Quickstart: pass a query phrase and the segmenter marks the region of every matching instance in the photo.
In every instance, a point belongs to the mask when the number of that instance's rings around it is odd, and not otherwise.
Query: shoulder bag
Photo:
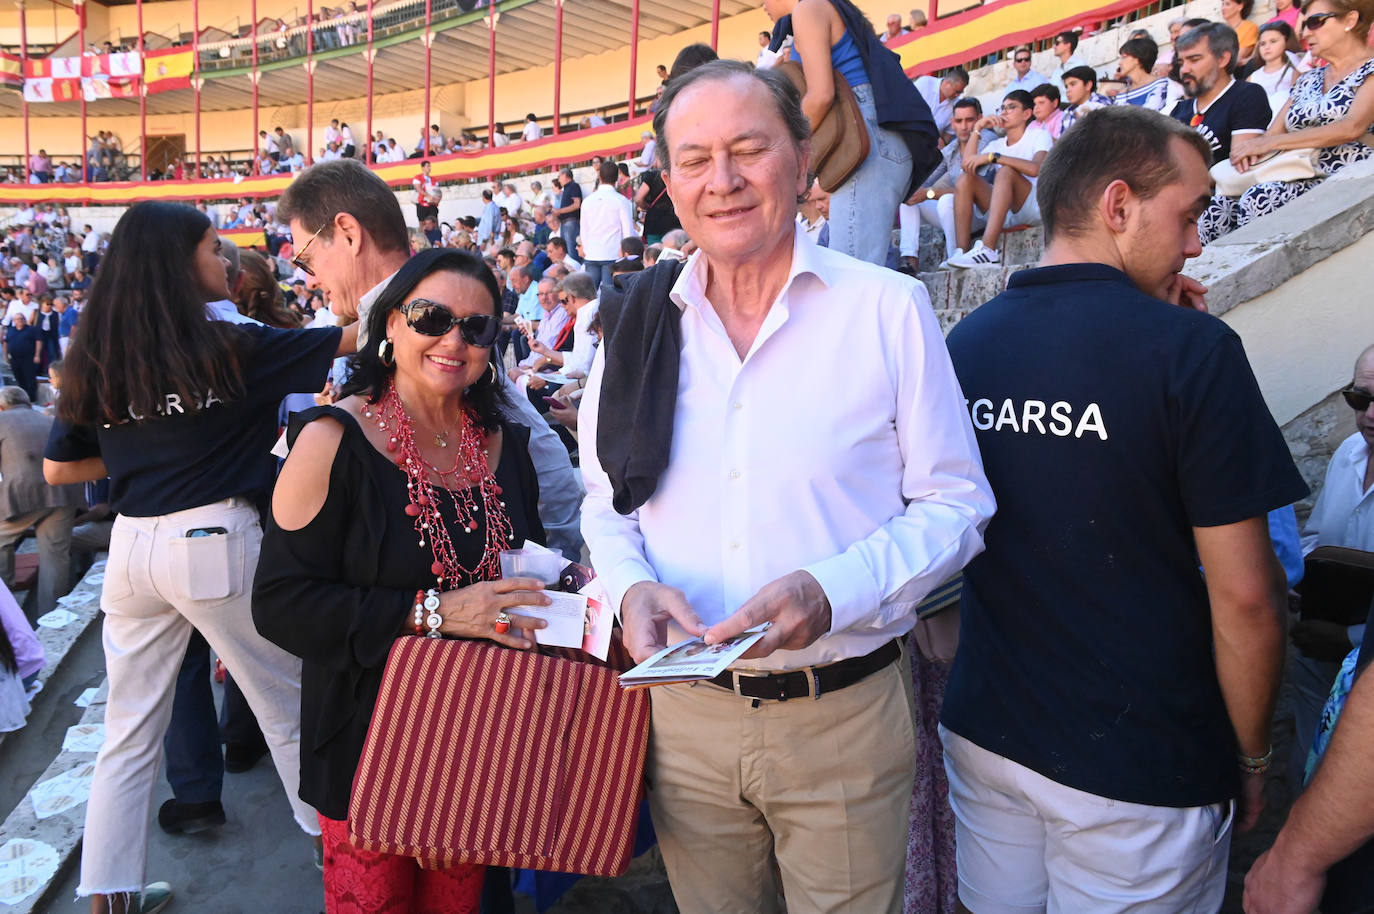
[[[854,174],[867,158],[871,149],[867,124],[856,97],[844,76],[837,71],[833,71],[834,96],[827,112],[811,133],[811,167],[824,191],[833,192]],[[806,92],[806,82],[801,63],[787,59],[775,65],[775,69],[787,77],[803,96]]]
[[[630,862],[642,793],[649,720],[648,696],[619,688],[616,670],[574,650],[555,654],[509,649],[487,641],[399,637],[391,650],[351,795],[349,839],[361,849],[416,858],[427,869],[467,863],[608,876],[624,874]]]
[[[1319,149],[1312,148],[1276,152],[1256,163],[1242,173],[1227,159],[1212,166],[1210,173],[1215,182],[1217,195],[1230,197],[1237,197],[1256,184],[1270,182],[1288,182],[1327,177],[1327,172],[1318,164]]]

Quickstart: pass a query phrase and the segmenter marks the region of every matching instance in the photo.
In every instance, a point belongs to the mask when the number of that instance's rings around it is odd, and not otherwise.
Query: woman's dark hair
[[[383,364],[377,350],[380,343],[387,338],[387,324],[390,313],[408,302],[412,291],[425,277],[438,272],[451,272],[474,279],[484,287],[491,299],[491,313],[499,318],[501,314],[501,291],[491,271],[481,259],[466,251],[450,248],[430,248],[418,252],[403,265],[377,299],[367,317],[366,336],[368,342],[349,358],[349,379],[343,387],[342,395],[362,394],[372,403],[377,403],[383,395],[395,368]],[[501,422],[501,408],[509,405],[500,381],[489,368],[465,393],[466,405],[476,412],[480,426],[488,431],[494,431]]]
[[[0,668],[12,674],[18,673],[17,659],[13,646],[4,627],[0,625]]]
[[[188,205],[147,200],[130,207],[117,223],[89,293],[67,357],[68,368],[63,394],[58,404],[58,417],[74,425],[156,417],[164,411],[168,396],[177,395],[185,412],[195,412],[211,393],[222,402],[243,395],[238,343],[241,333],[228,324],[208,319],[201,285],[194,268],[195,251],[211,224],[206,215]]]
[[[248,250],[240,253],[240,267],[241,279],[239,289],[234,298],[234,302],[240,313],[269,326],[288,329],[295,329],[301,326],[300,320],[285,306],[284,296],[272,268],[265,257],[256,251]]]
[[[1284,20],[1273,20],[1261,26],[1258,33],[1262,36],[1267,31],[1272,31],[1280,34],[1285,43],[1285,49],[1290,52],[1298,52],[1300,48],[1296,34],[1292,28]]]
[[[717,52],[709,44],[699,43],[694,43],[686,46],[679,51],[670,70],[668,79],[670,83],[679,76],[705,63],[719,59]]]
[[[1158,56],[1158,47],[1152,39],[1146,38],[1130,38],[1119,48],[1119,53],[1134,57],[1147,73],[1153,69]]]

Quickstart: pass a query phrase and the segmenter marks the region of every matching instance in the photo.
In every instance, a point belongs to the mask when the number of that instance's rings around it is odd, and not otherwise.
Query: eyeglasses
[[[1366,412],[1374,401],[1374,392],[1352,386],[1341,391],[1342,396],[1350,407],[1358,412]]]
[[[315,276],[314,270],[301,259],[304,255],[318,235],[322,232],[324,227],[330,223],[326,223],[315,232],[301,249],[292,259],[290,262],[293,267],[299,269],[308,275]]]
[[[457,327],[463,340],[471,346],[485,348],[493,344],[500,330],[500,319],[492,314],[480,314],[457,317],[444,305],[424,298],[416,298],[400,308],[408,327],[424,336],[442,337]]]
[[[560,296],[558,300],[560,304],[566,305],[570,302],[570,298],[566,296]]]
[[[1334,12],[1310,14],[1302,20],[1302,25],[1304,30],[1310,32],[1320,28],[1323,23],[1328,19],[1334,18],[1342,14]]]
[[[1028,57],[1016,57],[1014,62],[1030,62],[1032,58]]]

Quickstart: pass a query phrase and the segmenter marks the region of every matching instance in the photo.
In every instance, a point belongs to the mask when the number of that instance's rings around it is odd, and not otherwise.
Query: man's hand
[[[689,636],[700,637],[707,629],[688,602],[681,590],[655,582],[643,581],[632,586],[626,593],[621,604],[621,618],[625,645],[637,663],[642,662],[667,646],[667,629],[669,621],[676,621]]]
[[[1266,774],[1242,774],[1240,795],[1237,801],[1236,824],[1236,832],[1246,833],[1255,827],[1265,807],[1266,799]]]
[[[831,622],[831,606],[819,583],[807,572],[798,570],[767,584],[730,616],[709,629],[704,636],[707,643],[715,644],[767,622],[772,624],[767,632],[740,659],[755,659],[765,657],[780,649],[795,650],[805,649],[830,630]]]
[[[1247,914],[1311,914],[1320,902],[1326,880],[1324,871],[1312,872],[1291,859],[1281,838],[1274,847],[1259,857],[1244,880],[1243,909]]]
[[[1196,281],[1182,274],[1175,274],[1167,288],[1163,299],[1170,303],[1202,312],[1207,314],[1208,310],[1205,300],[1205,295],[1208,289]]]

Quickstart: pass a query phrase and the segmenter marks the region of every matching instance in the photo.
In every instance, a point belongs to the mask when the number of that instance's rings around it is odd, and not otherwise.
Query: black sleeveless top
[[[317,515],[300,530],[285,531],[270,518],[264,536],[254,587],[253,612],[258,631],[271,641],[303,660],[300,797],[330,819],[345,820],[351,789],[390,648],[409,620],[417,590],[434,586],[431,546],[420,546],[413,520],[403,512],[408,499],[405,474],[368,441],[354,416],[331,405],[292,415],[287,438],[292,444],[305,424],[325,416],[337,419],[345,429],[331,470],[327,500]],[[501,487],[516,546],[527,539],[543,544],[545,535],[537,513],[538,484],[528,452],[528,429],[502,422],[503,446],[495,477]],[[457,525],[452,501],[440,498],[440,510],[462,565],[476,566],[485,542],[485,514],[477,514],[478,530],[468,535]]]

